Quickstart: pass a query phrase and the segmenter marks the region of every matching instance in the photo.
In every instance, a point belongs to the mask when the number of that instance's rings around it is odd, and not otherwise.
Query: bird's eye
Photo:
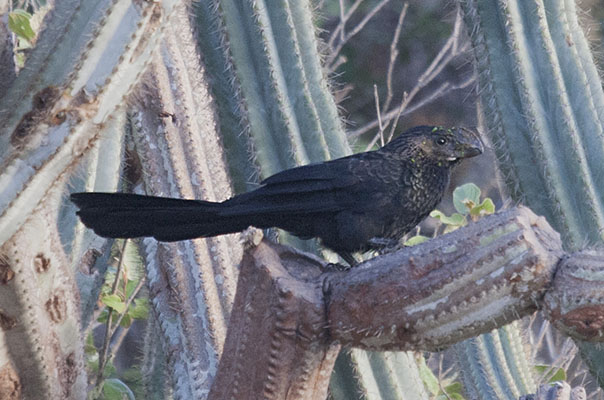
[[[442,137],[441,137],[437,139],[436,142],[439,145],[445,145],[447,143],[447,139]]]

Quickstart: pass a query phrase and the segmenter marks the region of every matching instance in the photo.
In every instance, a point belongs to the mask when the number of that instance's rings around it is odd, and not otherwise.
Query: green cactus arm
[[[464,387],[470,398],[491,399],[516,399],[522,395],[535,392],[536,388],[529,363],[523,355],[524,351],[518,323],[514,322],[488,335],[482,335],[475,338],[469,339],[454,346],[464,383]]]
[[[310,162],[321,161],[333,155],[341,156],[349,152],[345,136],[338,119],[335,104],[328,93],[320,65],[313,29],[307,30],[312,17],[308,2],[265,1],[257,2],[234,2],[225,0],[214,4],[213,11],[206,8],[197,8],[199,20],[210,20],[221,28],[208,37],[200,37],[200,42],[206,42],[228,44],[228,53],[221,51],[211,51],[203,56],[211,57],[212,65],[228,65],[227,73],[232,73],[232,79],[240,92],[239,106],[245,113],[245,124],[249,130],[250,148],[255,149],[253,157],[260,169],[261,177],[267,177],[283,169]],[[230,130],[223,132],[224,137],[241,134]],[[340,143],[338,147],[328,151],[327,143]]]
[[[604,141],[599,114],[604,105],[602,101],[602,90],[593,83],[594,66],[582,33],[576,29],[576,12],[571,2],[558,1],[540,2],[508,2],[504,4],[494,1],[463,1],[467,24],[471,29],[477,62],[482,100],[489,134],[493,141],[503,175],[512,197],[523,202],[548,218],[572,246],[588,240],[599,240],[599,233],[604,226],[603,177],[597,172],[604,161]]]
[[[429,396],[422,382],[417,362],[413,352],[374,352],[355,349],[346,349],[341,352],[336,361],[329,388],[333,399],[355,399],[359,398],[386,399],[427,400]]]
[[[562,235],[567,249],[575,249],[586,242],[593,243],[601,241],[604,227],[604,175],[600,173],[604,160],[604,137],[602,130],[604,99],[601,83],[586,39],[578,23],[574,0],[516,1],[465,0],[461,3],[474,47],[481,97],[487,131],[493,142],[501,171],[512,198],[522,202],[547,218]],[[598,352],[582,351],[595,376],[603,376],[604,365],[589,356]],[[581,347],[590,348],[588,343],[580,343]]]

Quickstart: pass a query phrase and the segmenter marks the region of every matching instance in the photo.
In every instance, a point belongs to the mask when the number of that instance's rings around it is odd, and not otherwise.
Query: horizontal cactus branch
[[[542,217],[538,217],[526,208],[520,207],[495,214],[454,232],[413,247],[377,257],[348,271],[335,271],[320,260],[288,248],[265,241],[244,255],[238,287],[222,359],[210,395],[211,399],[234,398],[259,398],[314,399],[326,395],[328,378],[340,346],[377,350],[435,350],[504,325],[537,309],[553,279],[558,264],[564,255],[559,236]]]
[[[544,219],[536,216],[528,208],[520,207],[485,218],[469,227],[435,239],[419,246],[373,259],[343,276],[335,275],[327,279],[329,300],[328,311],[331,336],[345,345],[378,350],[437,350],[469,337],[489,331],[535,310],[537,301],[543,296],[544,290],[551,281],[556,264],[562,254],[559,236]]]

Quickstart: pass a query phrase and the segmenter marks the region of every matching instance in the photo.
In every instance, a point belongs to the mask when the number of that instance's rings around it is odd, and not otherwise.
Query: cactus
[[[290,166],[347,155],[350,151],[321,67],[310,4],[306,1],[267,0],[261,1],[214,0],[175,5],[175,1],[133,3],[129,1],[80,2],[73,0],[57,2],[45,18],[43,31],[14,82],[1,81],[8,88],[0,103],[0,320],[4,342],[11,344],[20,333],[22,345],[0,348],[0,373],[14,393],[28,398],[85,397],[86,386],[80,330],[91,327],[91,313],[102,282],[111,241],[101,240],[75,224],[74,210],[61,193],[65,182],[77,190],[113,190],[118,186],[124,142],[140,161],[142,180],[132,189],[155,194],[220,200],[254,186],[258,180]],[[160,339],[149,332],[145,339],[144,378],[147,394],[157,396],[169,392],[176,398],[207,397],[224,344],[243,249],[237,234],[222,237],[171,244],[142,240],[141,252],[145,260],[153,316],[148,328],[160,331]],[[487,109],[489,126],[500,120],[501,129],[492,128],[501,159],[515,158],[504,171],[512,193],[552,219],[569,243],[580,243],[583,237],[594,237],[601,225],[600,194],[593,189],[578,194],[586,206],[557,219],[556,210],[565,210],[572,192],[557,188],[547,191],[549,201],[540,210],[535,193],[522,194],[539,176],[523,179],[521,155],[543,161],[542,177],[555,177],[556,181],[596,185],[602,177],[589,171],[602,157],[582,149],[580,142],[590,143],[585,149],[602,148],[598,125],[587,117],[597,117],[599,85],[583,87],[590,92],[586,114],[567,119],[570,107],[582,98],[569,95],[553,122],[533,120],[517,131],[529,145],[517,154],[506,148],[516,142],[505,138],[520,121],[502,122],[501,110]],[[335,398],[363,397],[375,393],[384,398],[402,393],[413,398],[427,398],[415,360],[410,354],[384,355],[356,349],[338,359],[330,390]],[[548,158],[551,137],[576,149],[562,161],[578,160],[578,167],[562,169]],[[588,59],[576,58],[586,72],[563,76],[561,82],[594,82]],[[522,105],[532,105],[522,116],[538,115],[529,90],[511,95]],[[520,391],[533,387],[526,377],[526,365],[512,364],[509,374],[523,381]],[[464,3],[468,24],[482,14],[484,3]],[[518,349],[517,337],[510,327],[508,336],[500,335],[501,347]],[[498,104],[500,92],[484,90],[485,104]],[[587,49],[572,33],[570,51],[581,54]],[[564,33],[554,31],[556,51],[562,53]],[[282,235],[281,239],[310,250],[317,247]],[[476,52],[488,53],[480,44],[481,29],[475,31]],[[586,234],[572,230],[593,216]],[[557,126],[569,128],[572,135],[556,137]],[[593,138],[576,126],[593,127]],[[511,68],[507,75],[523,74],[522,68]],[[491,78],[488,71],[480,74],[483,84]],[[513,2],[507,15],[518,16]],[[164,357],[169,373],[162,376]],[[355,379],[352,391],[346,387]],[[536,83],[525,78],[516,81]]]
[[[493,142],[503,176],[512,198],[530,206],[537,212],[545,216],[562,235],[570,250],[585,243],[601,241],[601,233],[604,228],[604,176],[599,172],[604,162],[604,137],[602,125],[604,105],[604,95],[599,77],[585,38],[578,24],[574,2],[561,0],[539,1],[513,1],[502,3],[495,1],[462,1],[476,56],[481,97],[487,131]]]
[[[89,280],[76,291],[76,272],[68,267],[81,256],[79,244],[64,246],[73,257],[66,256],[59,232],[65,237],[73,236],[74,217],[61,220],[61,228],[57,229],[63,186],[79,161],[93,146],[104,128],[120,122],[117,110],[147,62],[160,36],[159,14],[168,17],[174,2],[158,4],[142,3],[140,8],[129,1],[111,1],[89,2],[67,1],[56,4],[46,16],[35,47],[29,54],[25,65],[0,99],[0,213],[0,256],[4,278],[0,291],[5,326],[0,332],[4,343],[14,343],[3,348],[1,360],[2,373],[11,381],[13,393],[1,393],[32,398],[84,398],[86,394],[86,377],[81,336],[80,298],[85,308],[96,301],[97,283]],[[94,187],[112,188],[110,180]],[[84,258],[93,263],[92,252],[86,252]],[[111,153],[105,150],[99,159]],[[104,166],[93,170],[108,171]]]
[[[431,241],[376,257],[346,272],[325,268],[325,262],[265,241],[244,255],[231,323],[222,360],[210,395],[212,399],[246,398],[312,399],[324,396],[327,386],[326,375],[331,369],[340,346],[382,351],[435,350],[502,325],[533,312],[542,300],[544,291],[550,284],[558,262],[563,255],[559,235],[541,218],[523,207],[504,211]],[[378,391],[383,398],[394,398],[401,388],[395,371],[389,371],[381,356],[356,354],[357,364],[365,368],[363,375],[372,372],[377,385],[355,385],[367,390],[366,395],[372,395]],[[507,350],[517,344],[502,337],[501,347]],[[404,393],[422,396],[421,390],[408,390]],[[419,383],[410,373],[407,382]],[[513,375],[520,372],[512,370],[507,373]],[[363,383],[372,383],[366,377]]]
[[[467,26],[471,35],[479,78],[479,89],[486,130],[494,146],[504,181],[511,197],[544,216],[561,233],[567,250],[575,250],[586,243],[601,243],[604,226],[604,176],[601,172],[604,164],[604,137],[602,125],[604,118],[604,93],[587,41],[578,22],[573,0],[521,1],[461,0]],[[594,376],[604,376],[604,365],[593,344],[577,342]]]

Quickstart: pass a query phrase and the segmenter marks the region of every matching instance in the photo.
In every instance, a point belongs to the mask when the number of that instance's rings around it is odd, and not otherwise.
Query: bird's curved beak
[[[459,129],[458,133],[459,137],[458,142],[458,148],[456,149],[459,153],[459,158],[468,158],[476,156],[482,154],[484,150],[484,146],[477,132],[470,129],[464,128],[457,128]]]

